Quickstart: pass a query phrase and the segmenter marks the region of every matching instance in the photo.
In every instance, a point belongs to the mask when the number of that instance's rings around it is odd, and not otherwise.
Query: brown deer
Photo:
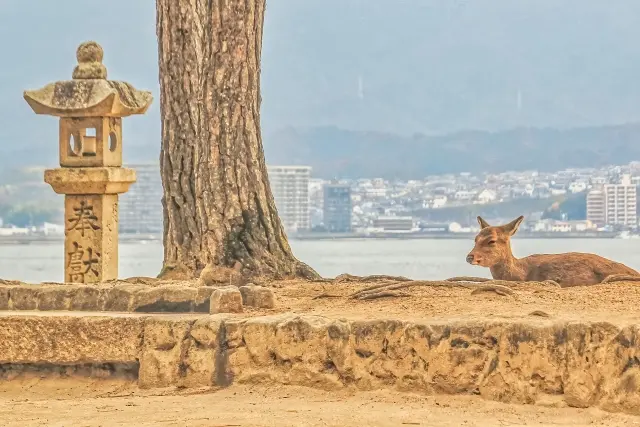
[[[640,280],[640,273],[620,263],[612,261],[594,254],[582,253],[543,254],[532,255],[518,259],[513,256],[510,244],[510,239],[515,233],[525,217],[521,216],[508,224],[499,226],[490,226],[482,217],[477,218],[481,229],[475,240],[475,245],[472,251],[466,256],[466,261],[471,264],[490,268],[493,279],[511,281],[542,281],[549,280],[557,282],[561,287],[566,287],[584,285],[591,285],[600,283],[627,280],[636,281]]]

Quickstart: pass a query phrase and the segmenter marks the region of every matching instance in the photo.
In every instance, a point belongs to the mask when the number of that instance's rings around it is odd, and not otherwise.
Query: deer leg
[[[613,274],[608,276],[601,282],[602,284],[609,283],[619,282],[623,282],[627,281],[632,282],[640,281],[640,276],[629,275],[623,274]]]

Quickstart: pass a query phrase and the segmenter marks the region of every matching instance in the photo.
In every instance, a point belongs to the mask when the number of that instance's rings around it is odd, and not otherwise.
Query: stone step
[[[617,326],[606,322],[570,322],[547,319],[494,320],[482,319],[413,322],[388,319],[350,320],[308,315],[285,314],[274,316],[246,317],[239,315],[168,315],[38,312],[0,312],[0,371],[5,380],[25,372],[38,372],[42,375],[65,368],[72,374],[127,376],[137,378],[140,388],[226,386],[235,383],[269,383],[306,386],[329,390],[348,388],[360,390],[388,389],[431,394],[477,394],[487,399],[515,403],[550,403],[580,407],[599,407],[606,410],[640,414],[640,331],[638,325]]]

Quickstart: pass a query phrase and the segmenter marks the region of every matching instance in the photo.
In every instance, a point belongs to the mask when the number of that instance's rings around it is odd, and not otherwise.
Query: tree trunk
[[[260,66],[265,0],[157,0],[157,32],[159,47],[159,70],[162,131],[161,171],[164,194],[164,267],[160,277],[194,277],[207,265],[223,268],[241,268],[248,274],[277,278],[296,277],[314,278],[319,277],[315,271],[294,257],[279,219],[267,175],[260,129]]]

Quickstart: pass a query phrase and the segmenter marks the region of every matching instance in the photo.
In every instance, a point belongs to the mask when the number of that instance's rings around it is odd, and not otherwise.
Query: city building
[[[328,232],[345,233],[351,231],[351,217],[352,211],[351,190],[350,185],[333,183],[331,184],[325,184],[323,190],[323,223]]]
[[[624,175],[621,180],[621,184],[605,184],[604,189],[606,196],[606,223],[612,225],[621,225],[629,227],[637,227],[637,216],[636,207],[637,201],[636,186],[632,184],[629,175]]]
[[[128,166],[136,171],[137,178],[136,182],[132,184],[128,192],[121,195],[119,202],[119,231],[123,233],[146,233],[155,234],[162,233],[163,229],[163,209],[162,202],[163,192],[159,164],[142,164]]]
[[[632,184],[631,179],[629,175],[623,175],[620,184],[605,184],[600,187],[589,192],[587,199],[587,219],[599,225],[616,225],[628,227],[637,227],[637,200],[636,185]]]
[[[310,229],[309,192],[309,184],[311,171],[311,167],[305,166],[268,166],[268,173],[271,188],[280,219],[286,231],[306,231]]]
[[[586,202],[586,219],[600,226],[606,225],[606,216],[605,212],[606,208],[605,204],[606,202],[604,188],[599,188],[590,191],[587,195]]]

